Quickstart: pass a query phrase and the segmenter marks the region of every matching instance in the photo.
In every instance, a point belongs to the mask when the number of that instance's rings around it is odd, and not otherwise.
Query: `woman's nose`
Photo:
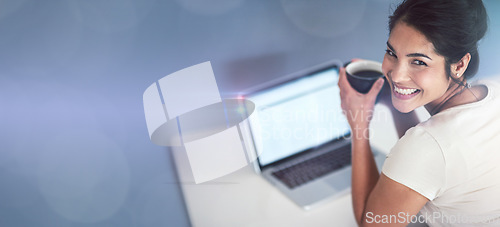
[[[389,72],[391,78],[393,82],[398,83],[409,81],[410,79],[408,72],[408,71],[405,66],[404,66],[400,64],[395,64],[391,70]]]

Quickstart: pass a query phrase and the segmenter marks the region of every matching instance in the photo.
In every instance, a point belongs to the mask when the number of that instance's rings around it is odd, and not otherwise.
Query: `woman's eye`
[[[392,51],[388,49],[386,50],[386,54],[392,57],[396,57],[396,56],[393,51]]]
[[[413,64],[418,65],[426,66],[428,65],[424,62],[419,60],[415,60],[414,59]]]

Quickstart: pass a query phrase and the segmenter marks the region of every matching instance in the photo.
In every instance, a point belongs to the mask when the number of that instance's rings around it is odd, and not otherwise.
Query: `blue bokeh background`
[[[0,226],[190,226],[189,219],[176,176],[174,164],[167,148],[157,146],[150,142],[143,113],[142,94],[150,84],[175,71],[206,61],[211,61],[222,97],[234,97],[239,91],[258,84],[331,59],[346,61],[355,57],[382,61],[387,35],[387,17],[398,1],[394,0],[294,0],[273,0],[261,1],[239,0],[0,0]],[[500,0],[484,0],[490,17],[490,30],[480,46],[481,66],[478,77],[483,78],[499,75],[500,41]]]

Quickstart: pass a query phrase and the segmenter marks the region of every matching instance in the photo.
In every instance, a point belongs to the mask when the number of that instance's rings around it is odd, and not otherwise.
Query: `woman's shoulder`
[[[460,105],[449,108],[431,117],[426,121],[422,122],[420,126],[428,128],[437,127],[441,127],[440,124],[446,124],[451,122],[455,122],[459,123],[468,120],[480,121],[482,119],[487,120],[489,116],[497,117],[500,113],[500,91],[500,79],[496,80],[488,79],[490,80],[481,80],[473,82],[471,90],[474,95],[476,100]],[[485,118],[478,118],[478,116],[482,116]]]
[[[497,95],[500,90],[500,77],[494,77],[496,78],[491,78],[479,80],[472,83],[473,86],[483,87],[486,89],[485,90],[481,92],[485,92],[484,96],[485,97],[479,100],[481,101],[485,99],[489,100],[490,99],[498,99],[498,95]]]
[[[500,114],[500,95],[500,80],[482,80],[480,81],[474,82],[474,86],[483,85],[487,88],[487,92],[486,96],[478,101],[450,108],[439,113],[422,122],[407,132],[411,136],[419,133],[415,133],[424,131],[439,143],[453,139],[467,138],[471,135],[490,127],[500,128],[500,120],[497,119]]]
[[[421,123],[407,130],[405,133],[398,141],[399,144],[406,144],[404,145],[412,144],[418,148],[419,144],[430,142],[434,143],[437,142],[434,136],[433,135],[432,130],[429,131],[429,127],[427,122]]]

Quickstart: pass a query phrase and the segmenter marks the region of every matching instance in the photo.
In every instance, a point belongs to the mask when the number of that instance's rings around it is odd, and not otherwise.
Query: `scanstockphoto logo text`
[[[399,223],[403,224],[412,223],[426,223],[430,224],[434,223],[455,224],[465,224],[469,223],[482,224],[500,224],[500,216],[473,216],[475,217],[460,215],[461,214],[453,215],[446,215],[439,212],[427,213],[420,215],[411,215],[404,212],[400,212],[396,214],[387,215],[387,214],[382,215],[371,212],[367,212],[365,215],[365,222],[371,224],[373,223],[378,224],[392,224]]]

